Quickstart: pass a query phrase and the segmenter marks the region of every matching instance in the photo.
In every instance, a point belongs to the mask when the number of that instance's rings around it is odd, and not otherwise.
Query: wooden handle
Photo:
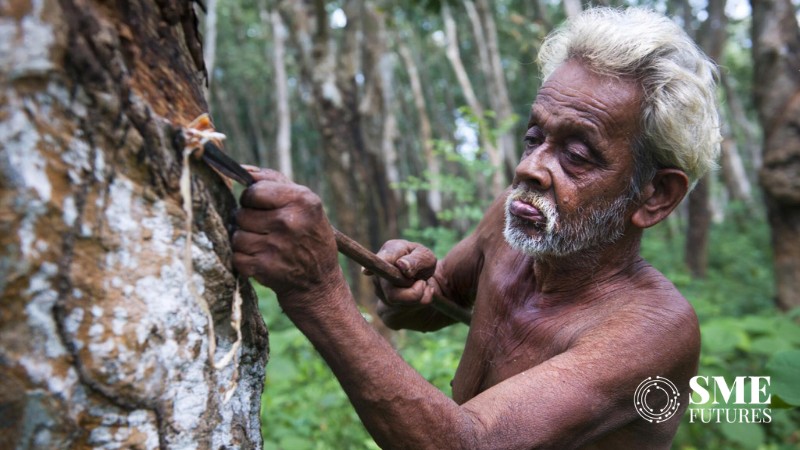
[[[397,267],[387,262],[335,228],[333,229],[338,251],[359,264],[374,274],[400,287],[409,287],[416,281],[403,276]],[[455,320],[470,325],[472,313],[448,299],[434,295],[432,306],[438,311]]]

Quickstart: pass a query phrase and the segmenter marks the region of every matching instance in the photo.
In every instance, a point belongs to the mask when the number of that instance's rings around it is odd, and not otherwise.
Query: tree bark
[[[688,222],[685,253],[685,261],[688,268],[693,277],[702,278],[706,277],[708,257],[708,234],[711,223],[711,211],[709,203],[709,176],[703,176],[688,197]]]
[[[754,65],[754,99],[764,133],[763,149],[764,155],[760,178],[766,200],[772,235],[778,306],[785,310],[800,306],[800,70],[800,31],[791,0],[751,0],[753,13],[752,46]]]
[[[81,449],[86,448],[260,448],[259,409],[267,352],[266,329],[258,311],[254,292],[247,282],[238,285],[242,301],[241,341],[232,322],[237,287],[226,225],[236,202],[224,182],[200,162],[191,163],[191,234],[185,229],[188,217],[181,207],[182,150],[174,139],[179,128],[207,109],[203,93],[203,57],[192,4],[176,1],[107,2],[68,0],[0,5],[0,211],[0,388],[0,446],[7,448]],[[235,357],[227,363],[219,361],[231,349]]]

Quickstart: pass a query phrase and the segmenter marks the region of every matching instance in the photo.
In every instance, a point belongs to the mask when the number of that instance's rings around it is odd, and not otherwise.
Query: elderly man
[[[712,166],[719,140],[714,97],[714,66],[676,25],[660,15],[640,10],[595,9],[585,12],[548,37],[539,54],[545,80],[532,107],[522,156],[511,187],[494,202],[475,231],[438,263],[427,248],[405,241],[389,241],[379,253],[410,278],[436,266],[434,275],[406,289],[379,282],[380,315],[390,327],[433,331],[453,322],[428,306],[435,294],[475,309],[462,359],[452,383],[453,399],[437,390],[405,363],[359,314],[339,267],[333,235],[317,196],[269,170],[254,173],[260,181],[245,192],[234,238],[235,264],[241,272],[274,289],[285,312],[328,362],[370,433],[380,446],[416,449],[547,448],[669,449],[689,397],[689,380],[697,371],[700,335],[694,310],[672,284],[637,254],[643,230],[664,220],[685,196],[692,183]],[[639,383],[658,377],[677,386],[675,393],[663,385],[634,399]]]

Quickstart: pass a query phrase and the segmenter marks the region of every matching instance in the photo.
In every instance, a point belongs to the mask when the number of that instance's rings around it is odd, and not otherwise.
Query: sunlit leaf
[[[800,371],[800,350],[788,350],[776,353],[771,357],[766,366],[766,368],[771,377],[771,383],[770,387],[773,395],[777,395],[784,401],[789,404],[797,406],[800,405]]]

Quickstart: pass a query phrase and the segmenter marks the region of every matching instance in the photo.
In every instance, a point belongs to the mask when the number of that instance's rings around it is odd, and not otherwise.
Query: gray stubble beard
[[[532,257],[560,257],[595,248],[599,248],[615,242],[625,233],[625,213],[632,202],[629,190],[609,202],[596,203],[578,210],[574,215],[567,217],[560,215],[555,205],[542,194],[519,186],[510,193],[506,200],[504,236],[510,246]],[[511,202],[518,199],[535,206],[546,218],[546,224],[537,225],[513,215],[509,209]],[[535,235],[529,235],[529,230],[535,230]]]

